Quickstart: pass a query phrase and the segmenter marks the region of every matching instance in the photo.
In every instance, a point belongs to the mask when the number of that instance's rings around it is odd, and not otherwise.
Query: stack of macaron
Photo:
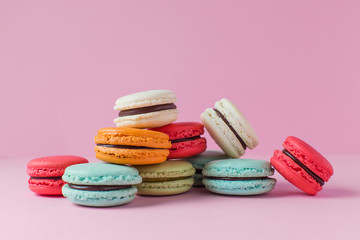
[[[137,185],[139,195],[172,195],[186,192],[191,188],[194,182],[193,177],[195,170],[192,165],[185,161],[181,161],[180,159],[200,154],[206,150],[206,139],[200,136],[204,133],[204,127],[201,123],[191,122],[173,123],[177,118],[178,110],[175,104],[177,99],[174,92],[167,90],[152,90],[124,96],[116,100],[114,109],[119,112],[118,116],[114,121],[117,127],[105,128],[100,129],[95,137],[95,141],[96,145],[95,150],[97,158],[103,161],[118,164],[131,165],[136,168],[143,179],[143,183]],[[175,159],[171,161],[168,159]]]
[[[274,168],[290,182],[308,194],[315,195],[330,178],[334,172],[332,166],[324,157],[307,143],[295,137],[288,137],[283,144],[284,150],[276,150],[270,161],[240,158],[245,154],[246,149],[254,149],[258,144],[258,138],[253,128],[242,112],[229,99],[222,99],[216,102],[214,107],[206,109],[201,115],[201,122],[176,122],[178,112],[175,93],[169,90],[153,90],[131,94],[117,99],[114,109],[119,112],[114,122],[117,126],[99,129],[95,138],[95,150],[96,158],[104,162],[90,163],[82,157],[70,156],[55,156],[34,159],[28,163],[27,172],[30,176],[29,188],[36,193],[44,195],[62,195],[76,204],[95,207],[105,207],[116,206],[131,202],[135,198],[135,194],[160,196],[186,193],[192,186],[204,187],[211,192],[226,195],[257,195],[269,192],[275,187],[276,179],[271,177],[274,173]],[[207,150],[207,140],[203,137],[204,127],[222,151]]]

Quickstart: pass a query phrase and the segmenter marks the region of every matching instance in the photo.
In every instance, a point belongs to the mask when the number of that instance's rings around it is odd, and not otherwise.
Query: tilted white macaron
[[[177,99],[175,93],[169,90],[151,90],[136,93],[121,97],[122,98],[117,99],[114,108],[115,110],[119,111],[119,117],[114,120],[115,124],[119,127],[150,128],[160,127],[174,122],[177,118],[178,111],[176,107],[175,103]]]
[[[214,108],[209,108],[204,111],[201,115],[201,119],[206,129],[214,140],[226,154],[230,157],[234,158],[238,158],[244,154],[247,147],[251,149],[258,145],[258,138],[254,130],[248,121],[245,117],[235,105],[229,100],[224,98],[216,102]]]

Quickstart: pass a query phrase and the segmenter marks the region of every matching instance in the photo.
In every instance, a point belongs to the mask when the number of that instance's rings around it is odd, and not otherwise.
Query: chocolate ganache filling
[[[322,186],[325,184],[324,180],[317,175],[311,170],[307,167],[301,162],[293,155],[288,151],[285,148],[282,152],[290,158],[296,163],[303,169]]]
[[[80,185],[72,184],[68,183],[68,186],[73,189],[87,191],[110,191],[123,189],[127,189],[133,187],[130,185]]]
[[[134,146],[122,145],[118,145],[102,144],[97,144],[97,146],[104,147],[112,148],[127,149],[154,149],[156,148],[152,148],[140,146]]]
[[[269,178],[267,177],[219,177],[205,176],[205,178],[210,179],[219,180],[236,181],[242,181],[257,180],[261,180]]]
[[[58,180],[62,180],[62,177],[60,176],[56,176],[58,177],[29,177],[32,179],[39,180],[43,179]]]
[[[169,104],[164,104],[151,106],[138,108],[133,109],[129,109],[120,111],[118,116],[121,117],[133,115],[142,114],[159,111],[172,109],[176,109],[176,105],[172,103],[167,103]]]
[[[213,109],[217,114],[225,123],[230,129],[234,134],[241,144],[244,149],[245,151],[247,147],[245,143],[236,131],[225,117],[221,112],[216,109]]]
[[[186,141],[190,141],[195,140],[200,138],[200,136],[196,136],[192,137],[179,139],[170,140],[172,144],[173,143],[177,143]]]

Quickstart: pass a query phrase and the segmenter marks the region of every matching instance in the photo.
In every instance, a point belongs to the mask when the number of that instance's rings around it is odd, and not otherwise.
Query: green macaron
[[[116,206],[128,203],[134,199],[137,188],[133,185],[140,183],[142,180],[136,168],[122,165],[103,163],[85,163],[70,166],[65,169],[65,172],[62,178],[67,184],[63,186],[62,191],[63,195],[69,200],[80,205],[96,207],[105,207]]]
[[[137,185],[138,190],[138,194],[143,195],[173,195],[183,193],[187,191],[191,188],[194,183],[193,175],[195,174],[195,169],[189,162],[182,160],[169,160],[159,164],[147,165],[135,166],[138,170],[140,175],[143,179],[143,182]]]
[[[226,159],[224,160],[219,160],[210,162],[206,164],[202,172],[204,176],[203,182],[207,190],[215,193],[229,195],[256,195],[265,193],[271,191],[274,187],[276,183],[276,179],[270,178],[274,173],[274,169],[271,167],[270,162],[264,160],[248,159]]]

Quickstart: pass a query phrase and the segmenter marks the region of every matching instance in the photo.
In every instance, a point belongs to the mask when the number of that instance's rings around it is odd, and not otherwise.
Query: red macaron
[[[283,151],[275,150],[272,158],[271,159],[271,163],[276,170],[286,179],[294,185],[308,194],[313,195],[322,190],[324,183],[328,181],[333,174],[333,168],[326,158],[324,157],[317,151],[307,143],[293,136],[288,136],[283,144],[284,149]]]
[[[158,128],[154,128],[149,130],[162,132],[168,135],[172,145],[170,149],[170,153],[167,159],[176,159],[190,157],[201,153],[205,151],[207,146],[205,138],[200,136],[204,133],[204,127],[201,123],[193,122],[177,122],[179,123],[174,123]]]
[[[28,162],[27,167],[27,173],[30,177],[29,182],[29,189],[34,192],[43,195],[62,195],[62,186],[66,183],[62,180],[62,176],[65,170],[65,168],[71,165],[83,163],[88,163],[88,160],[82,157],[74,156],[51,156],[47,157],[43,157],[34,159]]]

